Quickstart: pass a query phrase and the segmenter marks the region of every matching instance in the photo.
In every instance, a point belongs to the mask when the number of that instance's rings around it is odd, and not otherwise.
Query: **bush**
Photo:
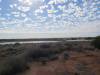
[[[28,68],[26,61],[25,61],[22,59],[14,57],[15,58],[10,58],[5,60],[5,61],[0,64],[0,75],[15,75],[15,74],[23,71]]]
[[[66,51],[64,54],[64,58],[66,61],[69,57],[69,55]]]
[[[47,63],[47,59],[45,57],[41,57],[40,60],[40,61],[42,65],[46,65]]]
[[[11,52],[16,51],[18,50],[14,48],[9,47],[11,48],[6,49],[7,52]]]
[[[92,45],[96,48],[100,49],[100,36],[98,36],[92,41]]]
[[[14,46],[19,46],[21,44],[19,43],[15,43]]]
[[[39,48],[48,48],[52,47],[48,44],[44,44],[39,46],[41,47]]]
[[[49,57],[49,60],[53,61],[59,59],[57,55],[53,55]]]
[[[27,60],[28,58],[28,61],[32,60],[30,61],[34,60],[36,61],[39,60],[43,60],[40,58],[50,58],[48,57],[52,56],[56,54],[56,52],[52,50],[44,50],[38,49],[40,50],[35,49],[37,50],[30,50],[27,52],[26,52],[25,56]]]

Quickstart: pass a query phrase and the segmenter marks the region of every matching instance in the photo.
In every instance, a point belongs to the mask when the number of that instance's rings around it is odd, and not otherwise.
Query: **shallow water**
[[[24,41],[16,42],[18,41],[14,42],[16,41],[12,42],[1,42],[0,45],[10,44],[21,43],[21,44],[24,43],[51,43],[62,42],[60,41]],[[90,40],[65,40],[68,41],[92,41]]]
[[[4,42],[0,43],[2,45],[6,44],[10,44],[21,43],[47,43],[56,42],[60,42],[58,41],[22,41],[20,42]]]

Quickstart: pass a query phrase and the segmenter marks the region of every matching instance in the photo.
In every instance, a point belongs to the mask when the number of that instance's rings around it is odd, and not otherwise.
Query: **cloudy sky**
[[[0,38],[17,38],[42,37],[63,37],[80,36],[93,36],[100,35],[100,0],[0,0]]]

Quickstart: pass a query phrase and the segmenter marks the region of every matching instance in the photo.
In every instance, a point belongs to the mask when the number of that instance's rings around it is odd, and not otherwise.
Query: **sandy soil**
[[[46,63],[48,64],[45,65],[42,65],[42,64],[38,62],[34,62],[30,64],[30,69],[25,71],[26,72],[24,72],[18,75],[100,75],[100,51],[96,52],[90,51],[86,52],[69,52],[69,54],[70,56],[68,60],[64,60],[63,57],[63,53],[59,55],[59,59],[54,61],[50,61]]]

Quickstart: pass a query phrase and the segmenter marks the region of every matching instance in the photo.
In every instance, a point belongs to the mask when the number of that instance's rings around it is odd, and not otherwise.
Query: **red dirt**
[[[100,52],[84,52],[86,53],[82,52],[84,53],[80,52],[82,53],[76,52],[71,52],[69,53],[70,57],[68,60],[66,60],[62,59],[62,54],[58,56],[60,57],[59,60],[51,61],[47,62],[47,63],[46,65],[42,65],[42,64],[38,62],[37,64],[37,62],[33,62],[30,66],[30,69],[25,72],[24,72],[21,74],[19,75],[68,75],[66,74],[71,75],[75,75],[76,71],[77,73],[76,65],[80,63],[83,64],[85,64],[87,68],[88,68],[90,72],[92,72],[96,75],[100,75]]]

